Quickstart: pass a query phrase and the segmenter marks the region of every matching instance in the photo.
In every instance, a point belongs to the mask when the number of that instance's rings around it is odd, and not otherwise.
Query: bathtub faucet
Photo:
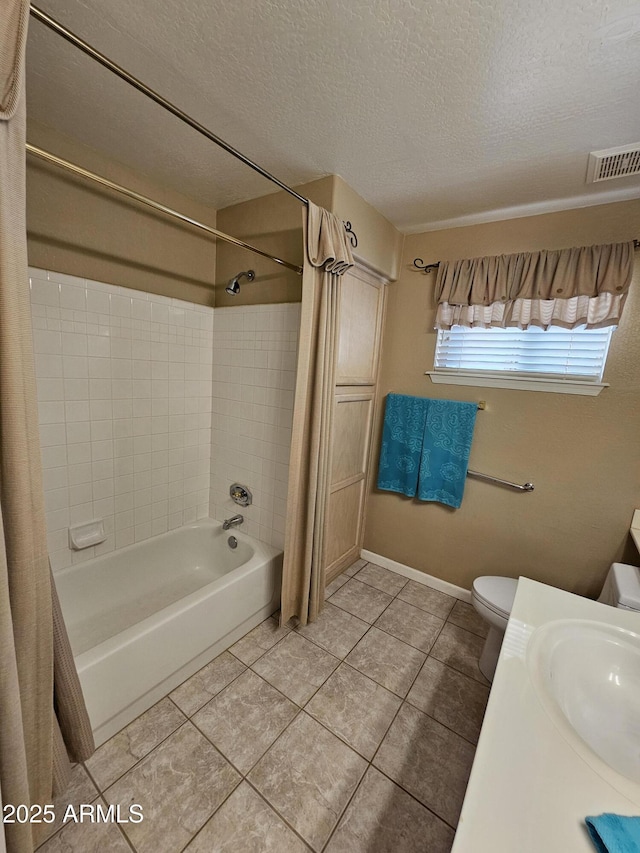
[[[223,520],[223,530],[228,530],[233,527],[242,524],[244,520],[243,516],[241,514],[237,514],[228,519]]]

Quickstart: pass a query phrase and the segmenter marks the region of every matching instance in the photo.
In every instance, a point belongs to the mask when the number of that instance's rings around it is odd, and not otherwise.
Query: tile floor
[[[304,853],[445,853],[450,850],[490,689],[476,666],[486,628],[469,605],[360,559],[328,587],[326,607],[318,621],[304,628],[280,628],[271,617],[99,748],[85,766],[77,766],[63,803],[90,803],[143,805],[144,821],[136,824],[56,824],[38,853],[102,853],[106,851],[148,853]]]

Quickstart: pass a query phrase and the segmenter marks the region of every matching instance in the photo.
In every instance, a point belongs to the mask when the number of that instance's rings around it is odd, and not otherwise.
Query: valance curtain
[[[353,264],[351,250],[341,221],[328,211],[309,203],[308,210],[303,211],[305,250],[303,274],[300,337],[292,434],[280,622],[284,624],[296,615],[302,625],[315,620],[323,605],[324,589],[323,554],[324,550],[325,510],[329,477],[329,454],[328,437],[330,433],[334,388],[340,278]]]
[[[437,306],[436,329],[449,329],[455,325],[484,328],[495,327],[514,327],[525,329],[530,326],[547,328],[551,325],[569,328],[585,325],[591,329],[618,325],[633,274],[634,242],[613,244],[440,262],[435,295]]]
[[[70,768],[69,759],[82,760],[93,752],[93,739],[49,567],[42,482],[26,248],[24,55],[29,13],[29,0],[5,0],[0,17],[0,786],[3,804],[46,804],[65,787]],[[20,823],[4,825],[8,853],[32,853],[38,826]]]

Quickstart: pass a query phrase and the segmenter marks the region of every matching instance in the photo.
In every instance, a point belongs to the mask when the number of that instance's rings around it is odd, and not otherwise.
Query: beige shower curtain
[[[69,644],[52,583],[48,559],[39,440],[26,253],[24,56],[29,10],[28,0],[4,0],[0,21],[0,719],[0,787],[4,804],[51,803],[52,795],[65,787],[70,767],[69,760],[83,760],[93,752],[93,740]],[[29,824],[15,824],[4,825],[8,853],[30,853],[38,839]]]
[[[323,605],[324,591],[323,554],[324,550],[325,512],[329,475],[329,442],[334,392],[336,343],[338,323],[340,276],[353,265],[351,250],[341,221],[327,211],[310,203],[307,211],[303,211],[305,248],[300,336],[290,464],[281,605],[281,624],[296,616],[302,625],[315,620]]]

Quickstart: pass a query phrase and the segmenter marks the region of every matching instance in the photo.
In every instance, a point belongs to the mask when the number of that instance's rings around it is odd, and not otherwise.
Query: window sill
[[[442,384],[500,388],[519,390],[558,393],[591,396],[598,396],[604,388],[608,387],[608,383],[583,382],[575,380],[549,379],[522,377],[498,377],[493,375],[467,374],[433,371],[426,371],[424,375],[428,375],[433,383]]]

